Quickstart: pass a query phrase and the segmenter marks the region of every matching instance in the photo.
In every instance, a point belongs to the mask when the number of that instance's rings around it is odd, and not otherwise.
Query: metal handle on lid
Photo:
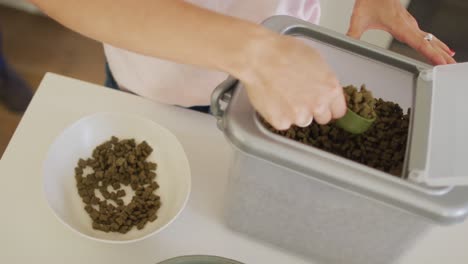
[[[216,87],[211,96],[211,104],[210,108],[212,115],[217,118],[218,128],[223,129],[222,122],[224,114],[224,110],[221,105],[221,101],[222,102],[228,103],[230,99],[232,94],[232,90],[233,90],[238,81],[238,80],[230,76],[224,81]]]

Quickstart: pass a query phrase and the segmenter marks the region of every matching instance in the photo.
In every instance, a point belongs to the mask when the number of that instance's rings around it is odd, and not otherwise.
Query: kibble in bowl
[[[184,150],[174,135],[151,120],[132,115],[115,113],[98,113],[81,119],[64,130],[52,144],[44,162],[44,190],[47,202],[56,216],[66,225],[86,237],[106,242],[125,243],[136,241],[157,233],[172,222],[183,209],[189,196],[191,183],[189,165]]]

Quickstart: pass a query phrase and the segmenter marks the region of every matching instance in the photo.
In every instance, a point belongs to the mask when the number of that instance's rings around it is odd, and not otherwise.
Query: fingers
[[[430,43],[437,46],[445,52],[451,57],[455,56],[455,52],[451,49],[444,43],[440,40],[434,36],[434,39]],[[409,22],[413,27],[419,29],[419,26],[415,18],[406,10],[405,11],[406,15]],[[423,36],[427,35],[429,33],[419,30]]]
[[[433,44],[431,43],[436,51],[443,56],[446,65],[447,64],[452,64],[456,63],[456,62],[449,53],[448,53],[441,47],[435,42]]]
[[[435,37],[429,41],[424,38],[429,34],[423,31],[422,31],[413,23],[408,23],[404,21],[391,29],[390,32],[396,39],[407,44],[413,48],[428,59],[432,64],[437,65],[441,65],[453,63],[456,63],[452,57],[455,53],[445,44],[441,41]]]
[[[295,121],[294,124],[300,127],[305,127],[309,126],[312,122],[314,117],[313,116],[310,111],[305,107],[303,107],[296,110],[295,117],[293,117]]]
[[[330,110],[328,106],[320,106],[314,113],[314,117],[316,122],[321,125],[324,125],[331,121],[332,117],[331,111]]]
[[[284,115],[279,114],[275,115],[276,114],[271,114],[267,111],[265,114],[260,113],[263,118],[276,129],[281,131],[282,130],[286,130],[290,128],[292,124],[292,122],[290,122],[288,117]]]
[[[347,34],[348,36],[356,39],[360,39],[362,35],[364,32],[365,31],[356,26],[352,26],[352,24],[348,30]]]
[[[361,6],[356,3],[354,6],[352,14],[350,19],[349,26],[347,33],[348,36],[356,39],[360,39],[363,34],[367,29],[369,24],[372,19],[369,15],[365,14],[365,10]]]
[[[343,95],[337,96],[328,104],[317,105],[313,104],[309,106],[308,104],[302,104],[302,106],[297,105],[290,107],[285,107],[285,102],[278,103],[279,105],[283,105],[283,107],[279,107],[272,105],[270,107],[266,107],[265,113],[260,113],[266,121],[278,130],[287,130],[293,125],[300,127],[307,127],[311,125],[313,121],[321,125],[329,123],[333,119],[341,118],[346,112],[346,106]]]
[[[285,111],[284,107],[280,106],[284,104],[280,101],[277,101],[273,99],[269,99],[271,100],[264,106],[266,107],[257,108],[257,110],[261,109],[265,112],[260,112],[260,113],[265,119],[268,123],[272,125],[275,129],[280,130],[286,130],[290,128],[293,123],[288,112]],[[277,102],[275,105],[275,101]]]
[[[437,38],[434,38],[432,42],[439,47],[448,54],[453,57],[455,54],[456,53],[452,50],[444,43]]]
[[[417,50],[419,52],[432,62],[432,64],[437,65],[443,65],[447,64],[444,54],[445,52],[442,53],[428,41],[424,40],[420,41],[422,42]]]
[[[457,62],[453,58],[454,53],[441,41],[434,37],[433,40],[429,41],[423,39],[420,47],[422,47],[418,51],[425,56],[435,65],[439,65],[452,64]]]
[[[264,49],[271,50],[256,58],[255,65],[250,70],[250,74],[244,74],[240,79],[244,85],[253,108],[271,125],[278,130],[286,130],[292,125],[307,127],[314,121],[320,124],[326,124],[335,116],[341,115],[343,108],[339,100],[332,105],[336,98],[341,96],[344,101],[343,90],[337,78],[322,56],[314,49],[299,40],[288,37],[278,37],[272,42],[271,46]]]
[[[313,116],[311,114],[307,119],[303,119],[300,121],[296,121],[296,123],[295,124],[300,127],[307,127],[312,124],[313,120]]]
[[[365,26],[362,20],[359,16],[353,14],[352,18],[351,19],[350,26],[347,32],[347,34],[348,36],[356,39],[360,39],[365,30]]]
[[[311,111],[313,115],[314,120],[319,124],[323,125],[329,123],[333,119],[337,119],[342,117],[346,112],[347,108],[345,100],[342,86],[339,84],[338,80],[331,76],[329,83],[328,90],[328,97],[323,97],[321,101],[311,105]]]
[[[286,129],[290,127],[287,125],[295,125],[301,127],[306,127],[310,125],[314,121],[320,125],[324,125],[328,123],[333,119],[338,119],[345,115],[347,108],[343,93],[342,87],[338,86],[337,88],[331,88],[329,99],[325,97],[319,102],[310,104],[304,103],[302,107],[298,105],[293,106],[292,114],[288,120],[293,120],[290,122],[286,121],[287,118],[278,118],[278,120],[283,120],[280,124],[278,121],[278,126],[281,126],[282,129]]]
[[[265,97],[263,93],[254,93],[255,90],[250,87],[251,86],[246,85],[247,91],[248,96],[253,106],[259,114],[261,116],[272,126],[277,130],[287,130],[292,124],[291,120],[285,110],[283,101],[280,97],[276,96]]]
[[[331,112],[333,120],[334,119],[338,119],[342,117],[346,114],[347,108],[347,107],[343,94],[340,95],[342,96],[338,96],[331,102],[330,107]]]
[[[441,65],[450,63],[454,63],[454,61],[451,57],[437,41],[435,37],[430,41],[423,38],[428,34],[416,28],[407,28],[399,28],[398,31],[391,32],[398,40],[407,44],[414,49],[427,58],[432,64],[437,65]]]
[[[433,39],[430,41],[425,40],[433,49],[435,53],[439,54],[444,59],[439,59],[439,62],[435,64],[452,64],[457,62],[452,58],[455,54],[455,52],[450,49],[447,45],[434,36],[433,35]],[[428,33],[421,31],[421,36],[426,36]]]
[[[434,38],[431,42],[432,45],[439,49],[441,54],[444,54],[444,57],[447,63],[450,64],[456,63],[456,62],[453,58],[454,54],[455,56],[455,51],[454,51],[451,49],[444,43],[438,39],[436,38]]]
[[[350,25],[347,35],[351,37],[359,39],[367,29],[381,29],[389,32],[398,40],[407,44],[423,55],[435,65],[457,63],[452,57],[456,54],[447,45],[435,37],[430,41],[423,39],[428,33],[421,31],[415,18],[399,3],[396,5],[386,5],[388,9],[376,8],[376,6],[370,7],[372,0],[360,5],[356,4],[351,18]],[[379,10],[383,13],[375,13],[374,10]],[[377,5],[376,1],[374,4]]]

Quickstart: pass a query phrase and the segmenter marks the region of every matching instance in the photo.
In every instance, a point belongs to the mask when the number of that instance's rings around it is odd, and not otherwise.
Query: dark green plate
[[[199,255],[193,255],[191,256],[184,256],[172,258],[159,263],[157,264],[243,264],[243,263],[229,259],[224,258],[215,256]]]

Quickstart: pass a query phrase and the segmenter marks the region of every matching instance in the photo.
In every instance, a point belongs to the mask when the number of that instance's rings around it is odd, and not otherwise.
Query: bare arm
[[[233,74],[239,75],[239,69],[246,63],[244,59],[249,50],[251,45],[271,37],[272,33],[255,24],[235,18],[222,15],[179,0],[138,0],[134,1],[122,0],[87,0],[75,1],[53,0],[32,0],[38,7],[50,16],[71,29],[81,33],[96,40],[140,53],[186,64],[192,64],[224,71]]]
[[[277,34],[252,23],[206,10],[180,0],[85,0],[77,1],[55,0],[30,0],[47,14],[66,26],[91,38],[122,48],[148,55],[187,64],[191,64],[227,72],[237,77],[244,83],[253,106],[269,122],[278,129],[286,129],[292,124],[307,126],[314,119],[321,124],[327,123],[333,118],[341,117],[346,111],[343,93],[337,79],[319,54],[299,40]]]

